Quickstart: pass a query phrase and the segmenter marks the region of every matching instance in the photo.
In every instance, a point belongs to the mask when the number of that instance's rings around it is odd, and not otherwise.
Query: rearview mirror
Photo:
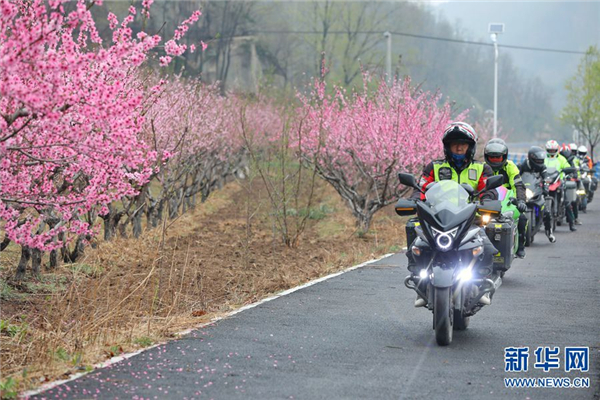
[[[416,204],[414,200],[406,199],[399,199],[395,206],[395,210],[397,214],[401,216],[414,215],[416,212]]]
[[[467,191],[470,196],[473,196],[475,191],[474,190],[472,186],[468,184],[464,183],[462,183],[461,186],[462,187]]]
[[[405,173],[399,173],[398,176],[400,183],[406,186],[408,186],[414,188],[420,189],[417,185],[414,175]]]
[[[502,204],[501,201],[497,200],[487,200],[484,204],[480,205],[477,206],[477,211],[481,213],[485,213],[490,214],[494,216],[500,214],[502,208]]]
[[[504,183],[504,177],[501,175],[494,175],[494,176],[487,178],[485,188],[486,192],[488,190],[494,189],[500,186]]]

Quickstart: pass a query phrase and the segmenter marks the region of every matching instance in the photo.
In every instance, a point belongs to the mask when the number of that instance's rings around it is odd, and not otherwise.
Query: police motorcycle
[[[404,283],[427,302],[427,308],[433,312],[433,325],[437,344],[443,346],[452,342],[453,329],[462,330],[467,328],[471,317],[485,305],[480,301],[484,295],[492,296],[503,280],[488,266],[481,265],[484,258],[484,245],[481,228],[475,224],[479,217],[483,225],[501,214],[501,202],[497,200],[489,201],[479,204],[479,192],[475,192],[471,186],[450,180],[443,180],[429,185],[424,193],[426,201],[416,201],[409,199],[399,199],[395,207],[396,213],[401,216],[417,214],[418,222],[415,227],[417,237],[409,245],[417,266],[416,272],[406,277]],[[400,183],[423,192],[417,184],[414,175],[399,173]],[[503,184],[503,176],[494,176],[487,179],[485,190],[491,190]]]
[[[525,245],[529,246],[534,242],[534,238],[544,224],[544,211],[547,201],[544,195],[544,191],[542,185],[544,184],[538,176],[530,172],[524,172],[521,176],[523,182],[526,188],[526,198],[528,223],[527,225],[525,239]]]

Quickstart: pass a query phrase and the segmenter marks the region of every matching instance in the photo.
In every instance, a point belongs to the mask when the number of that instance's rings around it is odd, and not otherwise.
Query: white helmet
[[[568,145],[570,146],[569,147],[572,153],[572,154],[576,154],[576,153],[578,149],[578,148],[577,144],[573,143],[572,143]]]
[[[585,157],[587,155],[587,151],[588,151],[586,146],[582,145],[577,149],[579,157]]]
[[[548,140],[546,143],[545,148],[547,153],[547,157],[549,158],[553,158],[557,157],[559,150],[560,145],[557,141],[553,140]]]

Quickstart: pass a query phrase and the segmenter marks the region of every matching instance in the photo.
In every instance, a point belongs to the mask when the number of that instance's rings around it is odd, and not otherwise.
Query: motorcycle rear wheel
[[[434,307],[433,314],[435,329],[435,335],[437,344],[441,346],[449,345],[452,341],[453,325],[453,318],[454,314],[452,304],[452,290],[449,288],[434,288]]]

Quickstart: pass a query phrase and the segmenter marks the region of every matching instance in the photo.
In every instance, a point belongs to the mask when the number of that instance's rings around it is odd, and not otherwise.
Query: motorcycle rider
[[[553,167],[560,172],[561,176],[561,180],[564,180],[564,175],[561,171],[565,168],[569,168],[570,165],[566,158],[559,153],[560,145],[556,140],[548,140],[545,145],[546,151],[546,155],[545,164],[547,168]],[[574,224],[574,217],[571,205],[565,202],[565,206],[567,218],[569,225],[571,231],[576,231]]]
[[[568,162],[571,167],[576,169],[575,181],[578,189],[582,189],[582,184],[580,180],[580,173],[578,163],[579,159],[573,153],[571,149],[573,146],[577,147],[575,143],[570,145],[564,145],[561,149],[560,153]],[[572,202],[570,206],[572,211],[575,225],[582,225],[582,224],[578,217],[578,201],[576,197],[576,200]]]
[[[587,168],[589,184],[587,189],[588,195],[584,200],[583,209],[581,210],[585,213],[586,211],[587,203],[592,200],[594,192],[597,188],[598,183],[598,179],[594,176],[593,171],[594,165],[591,158],[587,154],[588,151],[586,146],[582,145],[578,149],[578,158],[580,159],[580,163],[584,169]]]
[[[496,138],[489,140],[484,149],[484,157],[485,161],[492,169],[495,175],[502,175],[504,178],[504,187],[511,189],[516,196],[517,200],[516,208],[518,212],[518,249],[516,255],[520,258],[525,258],[525,235],[527,223],[527,217],[525,213],[527,209],[526,200],[526,188],[521,179],[519,170],[515,163],[508,159],[508,148],[503,139]]]
[[[476,191],[484,190],[487,178],[493,176],[493,171],[489,165],[474,160],[476,149],[477,135],[474,129],[467,123],[457,121],[449,124],[445,129],[442,140],[444,151],[444,159],[432,161],[425,166],[418,184],[424,192],[429,184],[443,180],[453,180],[459,183],[469,184]],[[493,255],[498,252],[482,229],[482,235],[484,250],[484,258],[481,266],[487,266],[491,269],[493,265]],[[406,255],[408,259],[408,268],[412,275],[416,273],[416,264],[411,251],[407,251]],[[497,196],[497,191],[486,191],[481,194],[481,200],[495,200]],[[411,196],[412,200],[425,199],[421,192],[415,189]],[[421,307],[427,305],[425,300],[417,296],[414,307]],[[491,303],[489,296],[484,296],[480,301],[486,305]],[[409,250],[412,243],[408,243]]]
[[[545,166],[546,153],[540,146],[533,146],[528,150],[527,159],[517,166],[521,174],[528,172],[537,175],[540,180],[544,196],[548,196],[548,188],[545,182],[546,172],[546,164]],[[551,210],[547,208],[544,208],[544,222],[545,232],[550,242],[553,243],[557,241],[553,233],[551,218]]]
[[[582,164],[587,164],[587,165],[591,171],[593,168],[593,164],[592,159],[588,156],[587,155],[587,147],[583,145],[582,145],[580,146],[579,146],[577,154],[578,154],[578,158],[580,159]]]
[[[573,143],[569,144],[569,146],[571,153],[571,157],[566,159],[575,167],[579,169],[581,166],[580,160],[578,156],[578,148],[577,144]]]

